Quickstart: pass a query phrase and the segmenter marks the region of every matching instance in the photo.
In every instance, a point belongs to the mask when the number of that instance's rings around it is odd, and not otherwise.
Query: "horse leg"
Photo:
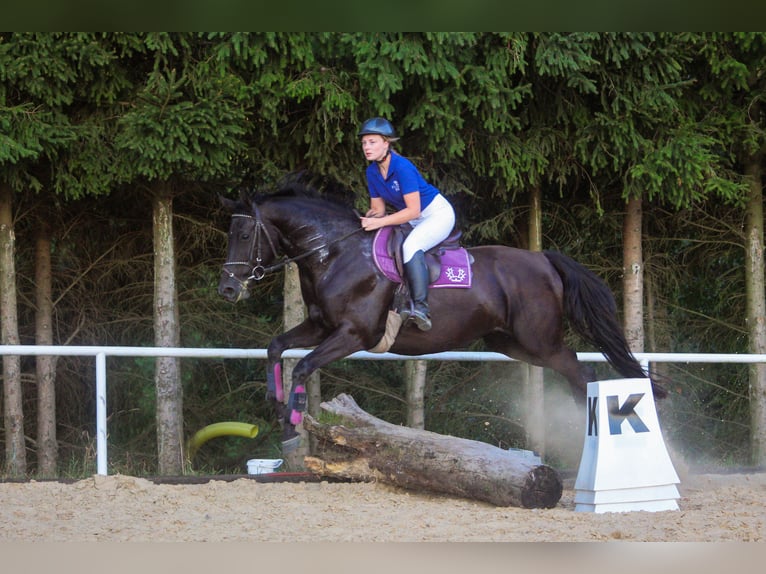
[[[285,450],[289,450],[290,445],[297,446],[297,433],[294,428],[298,422],[298,416],[293,412],[302,412],[306,406],[305,386],[300,388],[295,384],[291,385],[290,401],[286,404],[284,400],[284,393],[281,356],[285,350],[298,347],[312,347],[319,344],[327,335],[326,331],[319,325],[309,319],[295,327],[272,339],[267,349],[267,385],[266,400],[271,403],[281,427],[283,447],[288,446]]]
[[[569,384],[572,392],[573,397],[578,408],[584,409],[586,404],[587,390],[587,383],[596,380],[595,375],[595,370],[590,366],[579,361],[574,351],[568,348],[563,348],[560,352],[546,358],[544,366],[551,368],[565,377]]]
[[[595,372],[593,368],[579,361],[574,351],[562,344],[556,348],[528,347],[523,347],[506,334],[494,333],[483,338],[490,350],[538,366],[550,368],[564,376],[570,386],[576,405],[580,408],[585,408],[587,393],[587,383],[595,380]]]
[[[275,397],[275,404],[283,431],[283,449],[291,449],[297,446],[299,436],[295,428],[302,420],[302,414],[306,407],[305,387],[313,372],[325,365],[365,348],[362,339],[355,334],[358,330],[352,323],[344,323],[330,333],[308,320],[297,327],[274,339],[269,346],[267,353],[269,360],[269,373],[274,373],[275,389],[281,386],[279,375],[281,375],[280,361],[281,353],[288,348],[316,346],[312,351],[298,361],[292,371],[291,395],[287,404]]]

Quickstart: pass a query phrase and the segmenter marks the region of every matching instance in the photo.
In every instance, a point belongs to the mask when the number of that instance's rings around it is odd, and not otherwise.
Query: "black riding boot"
[[[429,281],[429,273],[424,259],[424,255],[423,251],[417,251],[410,261],[404,264],[405,270],[405,275],[413,304],[411,316],[420,330],[425,331],[430,330],[432,325],[427,300]]]

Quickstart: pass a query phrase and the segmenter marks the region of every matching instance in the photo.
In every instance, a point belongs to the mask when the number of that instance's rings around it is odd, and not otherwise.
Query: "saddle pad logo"
[[[450,266],[445,268],[444,272],[446,279],[452,283],[461,283],[465,281],[467,274],[464,268],[455,268]]]

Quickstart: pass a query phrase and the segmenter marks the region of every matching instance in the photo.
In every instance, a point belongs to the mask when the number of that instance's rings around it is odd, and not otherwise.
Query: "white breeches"
[[[455,215],[453,207],[448,200],[439,194],[432,201],[426,209],[422,211],[420,217],[409,222],[413,229],[404,242],[402,247],[404,264],[408,262],[418,250],[426,251],[435,246],[448,237],[455,224]]]

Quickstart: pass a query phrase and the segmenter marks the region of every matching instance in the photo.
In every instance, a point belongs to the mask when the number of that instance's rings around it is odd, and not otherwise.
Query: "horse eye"
[[[248,240],[250,236],[248,233],[243,233],[241,237],[244,240]]]

